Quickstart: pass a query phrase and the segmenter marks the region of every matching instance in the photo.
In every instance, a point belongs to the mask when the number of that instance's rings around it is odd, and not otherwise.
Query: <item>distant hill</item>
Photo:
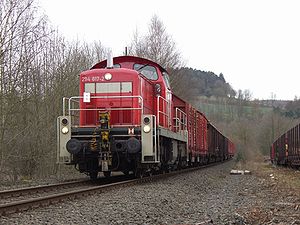
[[[233,119],[236,115],[240,116],[241,111],[248,113],[248,116],[253,113],[253,109],[260,108],[261,112],[267,112],[272,110],[286,117],[293,118],[300,118],[300,99],[295,99],[294,101],[280,100],[251,100],[251,94],[249,90],[241,90],[235,91],[225,79],[224,75],[221,73],[218,75],[213,72],[200,70],[185,67],[178,69],[170,70],[170,78],[174,93],[180,97],[192,103],[192,102],[204,111],[210,114],[220,111],[224,111],[224,115],[227,115],[227,118]],[[251,110],[241,110],[240,106],[249,106]],[[225,109],[221,107],[217,107],[214,105],[225,105]]]
[[[262,117],[265,113],[269,113],[274,109],[271,107],[262,105],[256,101],[248,101],[243,99],[231,98],[219,98],[213,97],[207,98],[209,97],[202,96],[195,99],[191,102],[195,107],[206,114],[208,118],[214,121],[224,121],[229,122],[234,120],[238,120],[240,118],[244,118],[253,119]]]
[[[171,81],[174,93],[181,97],[185,99],[189,99],[194,98],[198,96],[203,96],[210,97],[214,96],[219,97],[234,97],[236,94],[236,92],[226,81],[223,74],[221,73],[218,75],[212,72],[208,72],[185,67],[178,69],[172,70],[170,74]]]

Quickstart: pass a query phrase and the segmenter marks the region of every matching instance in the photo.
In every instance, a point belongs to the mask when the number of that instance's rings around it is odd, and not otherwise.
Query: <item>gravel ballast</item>
[[[0,224],[178,224],[293,224],[300,224],[299,207],[299,196],[290,190],[284,195],[277,184],[278,180],[271,177],[266,173],[257,174],[253,171],[251,175],[230,175],[231,169],[235,167],[235,162],[231,161],[220,165],[192,172],[179,175],[155,182],[120,188],[99,194],[46,207],[0,218]]]

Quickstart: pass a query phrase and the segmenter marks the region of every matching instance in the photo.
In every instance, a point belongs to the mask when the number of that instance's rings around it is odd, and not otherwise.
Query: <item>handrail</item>
[[[167,100],[161,96],[158,96],[157,99],[157,122],[159,127],[160,125],[160,114],[162,114],[163,118],[163,126],[166,126],[169,130],[171,123],[170,119],[171,117],[171,103]],[[164,103],[162,105],[162,112],[160,109],[160,103]],[[165,125],[165,121],[166,119],[167,123]]]
[[[69,115],[71,111],[82,111],[105,110],[142,110],[142,114],[143,112],[143,98],[140,96],[92,96],[89,98],[94,99],[105,99],[122,98],[137,98],[141,101],[138,102],[141,104],[141,107],[135,108],[107,108],[103,109],[99,108],[87,109],[79,109],[71,108],[71,104],[70,104],[72,100],[76,102],[80,102],[73,99],[82,99],[85,97],[81,96],[74,96],[70,98],[69,99],[69,105],[68,103],[69,109]]]
[[[155,161],[158,161],[157,156],[157,146],[159,146],[159,138],[157,138],[157,128],[156,117],[157,116],[153,115],[152,116],[154,120],[153,131],[154,129],[154,147],[155,157]]]
[[[187,116],[185,112],[178,108],[176,108],[175,114],[175,118],[174,118],[176,122],[175,125],[176,132],[183,131],[181,130],[186,130],[187,128]]]
[[[67,115],[65,113],[65,109],[66,103],[65,103],[67,99],[68,101],[68,105],[70,105],[70,98],[66,97],[63,97],[63,116]],[[79,101],[74,100],[71,102],[76,103],[80,104],[79,103]]]

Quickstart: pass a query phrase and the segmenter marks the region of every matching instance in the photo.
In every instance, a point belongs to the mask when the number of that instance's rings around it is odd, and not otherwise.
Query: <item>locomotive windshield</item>
[[[140,72],[142,74],[147,78],[151,80],[156,80],[158,79],[158,75],[156,70],[155,67],[148,65],[138,64],[134,64],[134,70],[136,70]]]
[[[98,93],[131,93],[132,91],[132,82],[107,82],[105,83],[85,83],[85,92],[94,93],[100,94]]]

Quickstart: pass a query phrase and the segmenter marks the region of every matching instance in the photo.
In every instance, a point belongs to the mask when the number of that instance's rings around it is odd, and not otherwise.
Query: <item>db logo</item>
[[[128,128],[128,134],[130,135],[134,135],[134,128]]]

